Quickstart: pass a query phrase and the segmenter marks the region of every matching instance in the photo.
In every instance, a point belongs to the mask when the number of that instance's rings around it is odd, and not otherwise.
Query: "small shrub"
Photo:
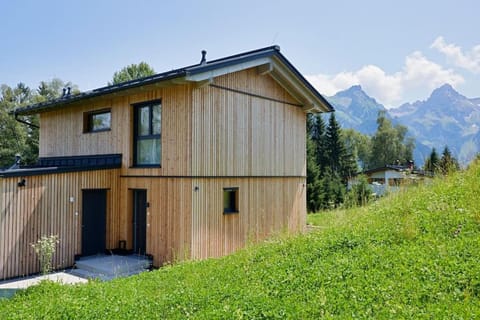
[[[348,193],[346,198],[345,203],[347,207],[363,206],[370,202],[372,198],[372,191],[371,187],[368,182],[367,178],[363,175],[359,175],[356,182]]]
[[[55,254],[56,246],[59,242],[59,238],[58,235],[52,235],[48,236],[43,236],[35,243],[31,243],[31,245],[38,257],[40,262],[41,272],[43,274],[49,273],[52,269],[52,259],[54,252]]]

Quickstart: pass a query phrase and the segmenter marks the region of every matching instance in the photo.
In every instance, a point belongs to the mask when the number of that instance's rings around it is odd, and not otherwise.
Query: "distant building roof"
[[[369,175],[378,172],[386,171],[391,170],[399,172],[409,172],[413,174],[421,175],[426,176],[433,176],[433,173],[423,170],[419,170],[415,169],[410,166],[406,165],[384,165],[386,166],[366,170],[358,174],[364,174]]]
[[[210,81],[213,77],[253,67],[263,67],[264,73],[269,73],[293,96],[302,102],[305,112],[330,112],[335,110],[330,104],[302,75],[280,52],[279,46],[271,46],[260,49],[238,54],[210,61],[202,61],[201,63],[154,75],[121,83],[95,89],[77,94],[65,95],[56,99],[15,109],[15,115],[24,115],[33,114],[56,108],[68,106],[76,102],[95,97],[102,96],[156,83],[169,81],[173,84]]]
[[[409,166],[397,165],[384,165],[386,166],[371,169],[364,171],[363,174],[371,174],[377,172],[392,170],[397,171],[403,171],[410,170],[410,168]]]

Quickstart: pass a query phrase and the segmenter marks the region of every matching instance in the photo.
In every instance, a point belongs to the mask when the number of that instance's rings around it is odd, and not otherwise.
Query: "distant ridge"
[[[345,128],[352,128],[366,134],[372,134],[376,131],[377,127],[376,121],[379,110],[386,110],[384,106],[380,104],[373,98],[367,95],[363,90],[360,85],[349,87],[351,88],[339,92],[333,96],[326,99],[334,106],[336,113],[336,117],[340,124]]]
[[[351,128],[363,133],[371,135],[377,130],[376,120],[379,110],[385,110],[388,117],[396,123],[400,123],[408,128],[409,132],[416,140],[416,148],[414,155],[416,164],[422,164],[434,146],[440,154],[446,144],[458,160],[464,165],[470,162],[480,150],[480,98],[468,98],[459,93],[449,84],[444,84],[433,91],[426,100],[406,103],[396,108],[387,110],[383,105],[377,102],[374,98],[367,95],[359,85],[353,86],[346,90],[341,91],[326,99],[335,107],[337,119],[343,128]]]

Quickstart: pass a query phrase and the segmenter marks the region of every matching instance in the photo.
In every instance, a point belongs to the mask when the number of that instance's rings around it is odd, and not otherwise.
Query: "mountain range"
[[[381,109],[386,112],[386,116],[391,119],[394,124],[400,124],[407,127],[409,135],[415,138],[416,146],[414,153],[414,160],[417,165],[421,166],[429,155],[434,146],[440,155],[446,145],[463,166],[467,164],[480,152],[480,98],[468,98],[459,93],[450,84],[445,84],[434,90],[426,100],[407,103],[392,109],[387,109],[373,98],[367,95],[359,85],[353,86],[326,99],[332,104],[336,111],[336,117],[342,128],[351,128],[365,134],[372,135],[376,132],[377,126],[376,121],[378,113]]]

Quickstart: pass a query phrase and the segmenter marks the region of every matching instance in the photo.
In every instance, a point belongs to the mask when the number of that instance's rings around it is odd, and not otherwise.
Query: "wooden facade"
[[[43,235],[58,234],[60,241],[54,265],[57,269],[74,265],[74,256],[82,254],[82,189],[107,189],[106,249],[116,249],[124,242],[128,250],[134,248],[133,215],[134,190],[145,190],[147,199],[146,220],[146,253],[152,255],[155,267],[176,260],[205,258],[222,256],[243,247],[247,242],[260,240],[272,234],[283,232],[303,232],[306,220],[306,114],[304,103],[292,95],[287,86],[257,67],[249,67],[212,77],[205,82],[171,81],[155,83],[77,101],[47,110],[40,110],[40,157],[68,157],[109,154],[122,154],[121,168],[99,170],[6,177],[0,179],[1,196],[0,215],[0,279],[38,272],[39,268],[33,249],[28,245]],[[162,108],[161,167],[151,168],[135,168],[133,158],[133,104],[159,99]],[[85,133],[82,121],[86,112],[111,109],[111,130]],[[238,212],[224,214],[224,188],[238,189]],[[26,179],[26,187],[17,186],[19,179]]]
[[[114,195],[119,185],[119,169],[114,170],[107,170],[41,175],[25,177],[12,177],[0,179],[0,238],[0,279],[26,275],[39,272],[39,262],[31,245],[43,236],[58,235],[60,240],[54,259],[53,266],[57,268],[64,268],[73,265],[75,255],[80,253],[81,234],[82,190],[89,189],[107,189],[107,227],[108,243],[112,243],[113,230],[118,229],[118,220],[115,214],[119,212],[118,201],[114,201]],[[18,187],[18,181],[24,178],[26,182],[24,187]]]
[[[111,95],[68,107],[43,113],[40,114],[40,126],[39,157],[76,156],[90,154],[109,154],[118,153],[123,155],[121,175],[152,175],[189,176],[191,172],[191,101],[191,89],[189,85],[180,85],[165,88],[147,87],[128,95]],[[144,101],[161,100],[162,106],[162,145],[163,151],[161,168],[149,169],[132,168],[133,164],[132,138],[133,126],[133,105]],[[110,108],[112,120],[111,130],[107,131],[88,133],[83,133],[83,125],[82,121],[84,112]]]
[[[40,114],[40,157],[69,156],[76,156],[88,154],[123,154],[122,175],[137,176],[306,176],[305,147],[306,114],[286,91],[270,77],[258,75],[254,68],[245,71],[227,75],[214,80],[214,84],[200,88],[195,88],[191,85],[180,85],[163,88],[144,88],[141,93],[118,97],[110,96],[87,103]],[[132,142],[133,120],[132,104],[154,100],[162,100],[162,147],[163,151],[161,169],[144,169],[132,168],[133,162]],[[112,108],[112,130],[94,133],[83,133],[82,117],[84,112]],[[241,90],[243,84],[250,84]]]

